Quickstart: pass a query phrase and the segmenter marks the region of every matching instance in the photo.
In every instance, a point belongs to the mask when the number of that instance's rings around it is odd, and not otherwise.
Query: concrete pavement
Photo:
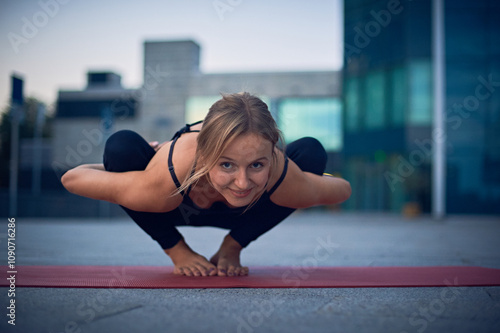
[[[19,288],[16,293],[16,327],[7,324],[8,288],[0,288],[1,307],[5,312],[0,323],[0,332],[302,332],[500,332],[500,287],[449,287],[445,288],[405,288],[197,289],[140,290],[122,289]],[[500,269],[500,219],[496,217],[451,217],[443,221],[434,221],[426,217],[407,220],[398,215],[376,214],[344,214],[309,211],[296,213],[245,249],[242,255],[242,263],[249,266],[278,265],[311,266],[474,265]],[[16,264],[21,265],[171,265],[170,261],[159,247],[130,220],[23,219],[16,222]],[[227,231],[217,229],[184,227],[179,229],[194,250],[208,257],[215,252]],[[0,231],[0,258],[6,263],[7,221]],[[332,250],[329,256],[314,258],[315,249],[325,243],[330,244]]]

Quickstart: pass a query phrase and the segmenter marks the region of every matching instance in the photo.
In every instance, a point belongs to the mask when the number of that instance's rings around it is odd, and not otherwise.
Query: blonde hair
[[[276,148],[279,143],[283,144],[282,134],[278,127],[269,110],[267,105],[259,98],[246,92],[231,94],[223,94],[221,99],[214,103],[210,108],[208,113],[203,122],[202,128],[197,138],[197,147],[193,166],[193,170],[197,165],[197,171],[184,180],[179,189],[179,193],[186,190],[191,186],[196,184],[202,177],[207,176],[210,170],[214,167],[228,145],[236,138],[242,135],[251,134],[256,134],[272,143],[273,164],[277,161]],[[252,202],[252,204],[258,200],[263,191]]]

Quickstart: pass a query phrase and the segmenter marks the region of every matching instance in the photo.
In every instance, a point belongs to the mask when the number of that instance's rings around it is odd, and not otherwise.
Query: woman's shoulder
[[[279,185],[271,195],[271,201],[276,204],[282,206],[293,208],[298,208],[298,206],[301,206],[300,201],[301,194],[296,192],[301,191],[301,187],[299,186],[305,182],[304,176],[304,172],[300,169],[292,159],[288,158],[287,159],[286,173],[282,179]],[[282,166],[284,170],[284,164],[285,157],[283,157]]]
[[[288,174],[288,166],[289,162],[282,151],[275,147],[276,159],[270,177],[267,188],[268,192],[272,191],[271,198],[277,197],[274,195],[281,187],[284,180]]]

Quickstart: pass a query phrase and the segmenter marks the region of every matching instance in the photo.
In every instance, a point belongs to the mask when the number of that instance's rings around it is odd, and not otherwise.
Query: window
[[[347,131],[354,132],[359,129],[359,116],[360,118],[359,109],[359,78],[353,77],[346,80],[345,87],[345,105],[346,129]]]
[[[221,98],[221,96],[217,95],[215,96],[196,96],[188,98],[186,105],[186,112],[185,117],[186,123],[190,124],[204,119],[210,108],[215,102]]]
[[[204,119],[208,112],[211,106],[217,101],[221,99],[221,95],[215,95],[211,96],[194,96],[187,99],[186,105],[186,109],[185,120],[188,124],[196,122]],[[265,103],[266,103],[270,111],[272,112],[269,98],[260,96],[257,96]]]
[[[394,126],[403,126],[405,122],[406,106],[407,96],[408,92],[407,91],[406,72],[404,68],[400,67],[399,68],[395,68],[390,72],[391,78],[391,93],[389,99],[391,101],[390,112],[390,123]]]
[[[342,105],[340,100],[335,98],[291,98],[289,99],[283,99],[278,106],[278,125],[284,134],[286,142],[291,142],[302,137],[309,136],[316,138],[321,142],[327,151],[339,151],[342,147]]]
[[[367,129],[378,129],[384,127],[386,106],[385,105],[385,73],[381,71],[373,72],[367,75],[366,80],[365,95],[366,93],[366,102],[365,125]]]
[[[408,122],[412,125],[430,125],[432,122],[432,74],[430,61],[424,60],[426,61],[417,61],[410,63],[409,68],[409,109]]]

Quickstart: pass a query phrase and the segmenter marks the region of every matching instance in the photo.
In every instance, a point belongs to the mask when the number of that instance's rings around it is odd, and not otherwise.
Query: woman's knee
[[[287,145],[286,152],[287,156],[295,162],[299,167],[303,171],[314,173],[320,175],[324,173],[327,161],[327,153],[323,146],[317,139],[310,137],[304,137],[293,142]]]
[[[109,171],[121,172],[125,171],[144,170],[155,152],[141,136],[135,132],[130,130],[121,130],[111,135],[106,142],[104,150],[104,156],[103,158],[105,169]]]

